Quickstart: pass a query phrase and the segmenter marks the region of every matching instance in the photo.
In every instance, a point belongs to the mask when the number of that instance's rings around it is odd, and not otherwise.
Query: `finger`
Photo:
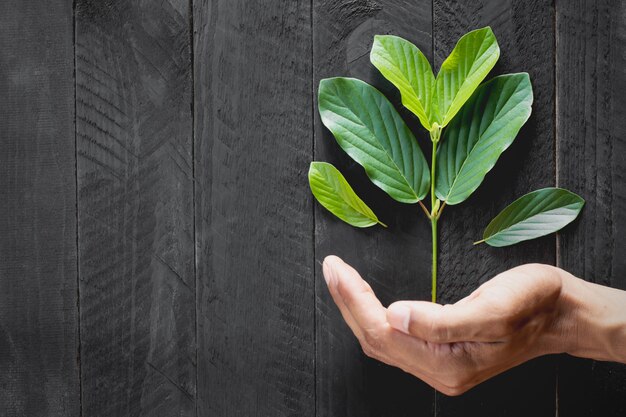
[[[346,305],[342,297],[338,292],[337,279],[331,268],[330,264],[337,263],[343,263],[343,261],[336,257],[327,257],[323,264],[323,272],[328,285],[329,291],[335,303],[338,307],[345,321],[359,341],[364,352],[368,356],[379,360],[393,366],[400,366],[397,360],[389,354],[383,350],[379,339],[375,341],[373,337],[369,336],[365,336],[365,333],[371,334],[372,330],[365,330],[361,328]],[[387,330],[400,334],[387,324],[384,324]],[[372,341],[376,346],[376,348],[370,344]],[[370,343],[365,339],[369,339]]]
[[[337,257],[332,256],[325,258],[331,275],[330,286],[336,293],[336,300],[345,307],[346,317],[352,317],[358,329],[353,330],[361,342],[363,349],[368,356],[383,360],[388,363],[393,360],[393,353],[387,352],[388,342],[386,336],[391,329],[386,319],[386,310],[377,298],[369,285],[360,276],[357,271]]]
[[[334,284],[334,278],[330,269],[329,264],[325,259],[322,266],[324,276],[328,286],[329,291],[333,300],[339,309],[342,316],[347,325],[348,325],[357,338],[361,341],[363,340],[363,335],[361,330],[354,319],[338,293],[336,287]]]
[[[369,284],[363,280],[357,271],[339,258],[334,256],[325,258],[334,279],[333,283],[341,299],[359,326],[363,329],[374,328],[387,324],[386,315],[386,310],[377,298]]]
[[[402,301],[391,304],[387,311],[387,319],[390,325],[400,331],[431,342],[438,343],[467,342],[503,342],[511,332],[508,317],[498,308],[490,304],[479,296],[456,304],[442,305],[428,302],[412,301]]]

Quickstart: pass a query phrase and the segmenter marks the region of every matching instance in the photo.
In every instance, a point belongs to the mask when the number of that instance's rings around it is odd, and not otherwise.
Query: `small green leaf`
[[[436,196],[450,205],[458,204],[464,201],[479,187],[485,176],[493,167],[501,154],[511,145],[522,126],[530,117],[533,98],[532,87],[527,73],[498,76],[480,86],[444,132],[443,140],[438,150],[438,163],[436,177]]]
[[[443,63],[437,76],[434,97],[436,108],[435,119],[443,128],[449,123],[488,74],[499,58],[500,50],[495,36],[490,27],[486,27],[481,29],[472,31],[461,37],[453,50]]]
[[[343,176],[332,164],[321,162],[311,162],[310,169],[308,175],[310,187],[313,194],[320,204],[336,216],[345,222],[353,226],[362,228],[371,226],[376,224],[380,224],[386,227],[377,217],[369,207],[359,198]]]
[[[571,222],[578,216],[585,202],[581,197],[567,190],[559,188],[544,188],[525,195],[518,199],[508,206],[490,222],[484,232],[482,240],[476,243],[485,242],[491,246],[500,247],[512,245],[519,242],[536,238],[558,231]]]
[[[381,73],[384,77],[397,87],[401,94],[402,104],[419,118],[420,122],[427,130],[431,130],[430,115],[431,99],[435,85],[435,79],[429,61],[415,45],[397,36],[385,35],[375,35],[370,57],[370,61]]]
[[[339,77],[321,80],[319,88],[319,109],[322,122],[332,133],[343,150],[364,168],[370,180],[397,201],[405,203],[415,203],[425,197],[429,191],[430,175],[426,160],[413,135],[393,106],[377,89],[362,81],[356,79]]]

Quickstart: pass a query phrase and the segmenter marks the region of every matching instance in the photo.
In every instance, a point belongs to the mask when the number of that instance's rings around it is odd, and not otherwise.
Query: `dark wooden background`
[[[463,205],[446,210],[441,233],[440,297],[453,303],[498,272],[527,261],[557,264],[588,280],[626,289],[626,4],[620,0],[192,0],[146,1],[100,0],[0,1],[0,416],[292,416],[296,417],[509,416],[626,416],[626,366],[558,356],[540,358],[497,377],[460,397],[446,397],[406,374],[364,357],[327,294],[318,262],[334,252],[359,268],[384,301],[429,298],[429,227],[414,207],[396,204],[371,185],[322,127],[315,106],[318,79],[338,75],[357,76],[374,84],[399,103],[398,93],[369,65],[368,53],[374,33],[393,33],[413,40],[438,67],[462,33],[491,24],[503,51],[494,73],[529,71],[535,89],[533,117],[477,193]],[[588,200],[582,219],[560,234],[504,250],[471,245],[494,214],[520,194],[555,183],[573,190]],[[307,186],[308,163],[313,159],[335,162],[390,227],[355,230],[331,217],[313,202]]]

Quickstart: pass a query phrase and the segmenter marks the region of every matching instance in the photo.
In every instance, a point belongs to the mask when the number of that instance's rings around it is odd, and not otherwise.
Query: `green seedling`
[[[483,82],[499,58],[500,50],[491,28],[487,27],[467,33],[460,39],[435,76],[427,59],[415,45],[397,36],[375,36],[370,56],[371,63],[399,90],[403,106],[413,113],[429,133],[432,144],[431,161],[429,165],[415,137],[388,99],[374,87],[358,79],[341,77],[322,79],[319,86],[318,104],[322,122],[331,132],[342,149],[362,167],[371,181],[398,202],[419,205],[431,224],[432,236],[432,302],[437,299],[437,225],[445,207],[462,203],[477,189],[503,152],[511,145],[521,128],[531,115],[533,96],[531,81],[527,73],[504,74]],[[557,231],[575,219],[584,205],[584,199],[561,188],[544,188],[530,193],[516,200],[493,219],[478,242],[497,247],[510,245]],[[374,213],[353,190],[341,173],[332,164],[312,161],[309,173],[309,181],[312,192],[321,205],[345,222],[356,227],[385,226]],[[430,195],[430,210],[423,202]]]

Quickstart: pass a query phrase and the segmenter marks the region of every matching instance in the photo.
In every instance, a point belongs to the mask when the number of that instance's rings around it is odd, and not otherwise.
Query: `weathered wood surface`
[[[76,209],[74,125],[73,38],[72,1],[0,2],[0,416],[79,416],[79,387],[76,240]]]
[[[193,181],[192,158],[192,84],[190,27],[187,0],[158,3],[117,1],[79,0],[76,5],[76,127],[78,158],[78,226],[81,330],[82,410],[84,416],[195,416],[196,372]]]
[[[389,228],[355,229],[335,218],[319,205],[315,205],[315,260],[320,263],[328,254],[337,254],[360,271],[386,305],[398,299],[430,299],[430,225],[417,205],[397,204],[368,180],[361,166],[355,163],[343,152],[319,118],[315,100],[315,159],[331,162],[347,177],[349,181]],[[317,414],[324,417],[413,416],[418,411],[432,414],[435,394],[432,388],[399,370],[387,366],[366,357],[331,299],[322,276],[321,266],[316,263],[316,338]],[[368,81],[392,97],[396,105],[401,103],[394,87],[384,79],[370,63],[369,54],[374,34],[391,33],[411,39],[429,56],[432,49],[431,27],[432,13],[430,1],[407,2],[402,1],[367,2],[315,0],[313,4],[314,52],[314,98],[320,78],[334,76],[354,76]],[[428,135],[408,112],[402,112],[422,144],[430,142]]]
[[[524,262],[556,263],[589,280],[626,289],[626,246],[619,240],[626,230],[626,118],[625,79],[626,7],[620,1],[476,0],[275,0],[271,1],[175,0],[156,2],[79,0],[58,2],[3,2],[0,6],[0,401],[0,416],[359,416],[623,416],[626,411],[626,367],[565,357],[538,359],[503,374],[460,397],[447,398],[411,376],[365,357],[328,295],[319,264],[327,254],[338,254],[358,268],[386,304],[399,299],[430,299],[430,229],[417,207],[395,203],[368,181],[362,169],[345,155],[319,120],[316,98],[319,79],[330,76],[354,76],[371,82],[400,107],[399,95],[368,61],[373,34],[394,33],[415,42],[438,68],[458,38],[470,29],[491,25],[503,49],[493,74],[528,70],[535,90],[534,115],[474,196],[461,206],[447,207],[440,223],[440,301],[454,302],[502,270]],[[555,183],[579,193],[588,201],[582,218],[560,234],[506,249],[471,246],[493,215],[520,194]],[[389,227],[356,230],[338,221],[313,201],[307,186],[306,171],[312,158],[335,163]],[[412,114],[401,111],[428,155],[430,142]]]
[[[489,221],[506,206],[521,195],[539,188],[555,185],[554,144],[554,36],[552,3],[547,0],[481,0],[468,2],[461,0],[434,0],[434,31],[436,68],[440,66],[459,38],[468,31],[488,25],[492,27],[501,49],[501,56],[491,75],[514,72],[529,72],[534,92],[533,114],[512,145],[503,155],[477,191],[464,204],[445,208],[440,221],[440,240],[439,293],[442,302],[455,302],[468,295],[483,282],[509,268],[528,262],[555,263],[555,237],[551,236],[506,248],[492,248],[486,245],[473,246],[472,242],[478,240]],[[438,394],[436,415],[444,416],[474,415],[541,416],[555,416],[555,396],[556,388],[555,359],[541,358],[525,364],[492,379],[458,398],[451,398]]]
[[[557,181],[559,185],[575,191],[586,199],[586,206],[579,221],[560,236],[558,262],[560,266],[585,279],[604,285],[626,289],[626,245],[624,238],[626,231],[626,107],[626,57],[623,52],[626,41],[626,4],[620,0],[598,2],[587,0],[574,2],[559,1],[556,15],[557,57],[556,76],[557,94]],[[622,365],[563,357],[559,364],[559,407],[563,416],[626,416],[626,366]]]
[[[313,225],[312,198],[307,186],[307,169],[312,156],[311,49],[310,1],[306,0],[260,2],[226,0],[222,1],[197,1],[194,6],[195,50],[195,150],[198,316],[198,416],[283,416],[304,417],[315,416],[313,258]]]

